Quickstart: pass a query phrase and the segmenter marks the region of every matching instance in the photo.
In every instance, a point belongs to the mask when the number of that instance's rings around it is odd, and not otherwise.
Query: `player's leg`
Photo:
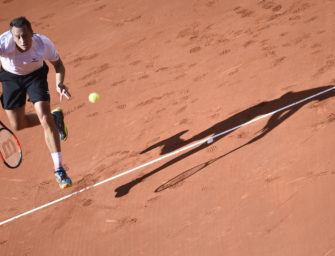
[[[61,150],[59,135],[58,130],[56,126],[55,121],[51,113],[50,104],[48,101],[39,101],[34,104],[34,107],[40,122],[44,130],[45,140],[49,150],[51,154],[52,153],[60,152]]]
[[[34,105],[37,115],[44,130],[45,140],[51,154],[54,163],[55,171],[55,175],[58,182],[61,188],[65,188],[72,185],[71,179],[67,175],[64,168],[63,168],[60,142],[59,133],[55,123],[55,118],[50,112],[50,105],[49,101],[38,101]]]
[[[39,69],[27,75],[22,79],[22,83],[24,84],[26,91],[29,97],[29,101],[33,103],[36,113],[41,124],[44,130],[45,140],[48,148],[51,154],[58,152],[60,152],[60,144],[59,137],[56,125],[53,117],[50,112],[50,96],[47,79],[47,75],[49,70],[48,66],[43,62],[43,66]],[[62,164],[55,163],[55,168],[57,168]]]
[[[8,119],[12,128],[17,131],[22,129],[31,127],[39,125],[40,123],[38,116],[35,114],[26,114],[25,111],[25,105],[21,106],[21,107],[13,109],[5,109]]]
[[[29,101],[34,103],[35,110],[41,124],[43,128],[45,137],[46,144],[51,154],[55,169],[55,175],[58,182],[61,188],[69,187],[72,183],[70,179],[67,175],[63,167],[59,133],[58,128],[55,122],[57,121],[54,117],[54,115],[50,113],[50,96],[48,87],[47,76],[49,70],[48,66],[44,63],[42,68],[32,73],[26,77],[26,83],[27,93],[29,96]],[[62,118],[60,122],[64,123]]]

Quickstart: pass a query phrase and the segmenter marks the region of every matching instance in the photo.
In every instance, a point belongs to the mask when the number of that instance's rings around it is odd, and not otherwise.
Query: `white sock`
[[[62,154],[61,152],[57,152],[55,153],[51,153],[51,156],[53,160],[54,166],[56,170],[61,167],[63,167],[62,162]]]

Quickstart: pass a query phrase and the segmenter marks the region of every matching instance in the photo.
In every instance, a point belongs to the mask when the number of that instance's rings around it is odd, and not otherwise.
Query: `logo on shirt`
[[[32,62],[38,62],[38,59],[36,58],[32,58]]]

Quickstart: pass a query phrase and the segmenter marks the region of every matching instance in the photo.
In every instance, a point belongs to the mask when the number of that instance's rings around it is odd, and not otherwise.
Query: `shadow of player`
[[[224,156],[233,152],[262,138],[271,131],[290,117],[304,106],[312,101],[322,101],[335,95],[335,91],[333,86],[323,86],[297,92],[288,92],[277,99],[260,103],[234,115],[218,123],[187,140],[182,139],[181,136],[187,132],[187,130],[181,132],[169,138],[159,142],[149,147],[140,153],[143,154],[158,147],[161,147],[161,155],[163,155],[174,151],[193,142],[201,140],[211,136],[219,135],[225,131],[231,129],[255,118],[275,111],[291,104],[292,106],[282,111],[274,113],[269,119],[267,123],[261,131],[261,133],[243,145],[214,160],[216,161]],[[205,142],[197,147],[181,155],[176,157],[147,174],[115,189],[116,197],[120,197],[129,193],[130,189],[145,179],[158,172],[204,149],[216,142],[235,130],[231,130],[223,135],[215,138],[213,143],[209,144]],[[293,105],[292,104],[303,100],[319,93],[322,93],[327,90],[330,90],[328,92],[304,101],[299,104]]]

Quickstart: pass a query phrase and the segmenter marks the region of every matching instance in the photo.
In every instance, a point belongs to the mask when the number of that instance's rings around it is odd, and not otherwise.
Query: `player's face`
[[[28,51],[31,48],[32,44],[32,40],[33,34],[26,25],[21,28],[18,28],[14,26],[11,31],[15,42],[19,51],[24,52]]]

